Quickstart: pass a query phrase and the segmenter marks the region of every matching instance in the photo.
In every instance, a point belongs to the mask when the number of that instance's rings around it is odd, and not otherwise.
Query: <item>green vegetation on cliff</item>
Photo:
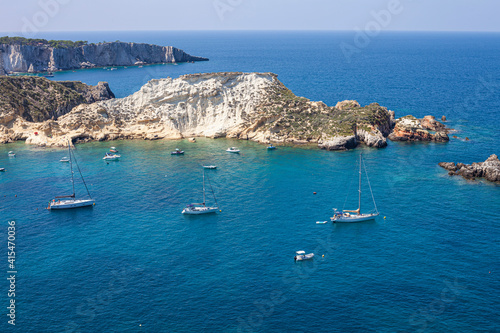
[[[261,115],[270,119],[264,124],[265,129],[282,136],[293,137],[301,140],[314,141],[325,135],[330,137],[355,135],[357,130],[362,129],[369,132],[377,128],[387,129],[386,136],[390,128],[390,117],[386,108],[375,103],[362,107],[355,103],[351,105],[347,103],[343,108],[329,107],[321,102],[311,102],[306,98],[297,96],[282,84],[269,91],[269,98],[260,107]]]
[[[59,40],[33,39],[21,37],[11,37],[5,36],[0,38],[0,44],[17,45],[42,46],[46,46],[56,48],[69,48],[83,46],[89,43],[86,41],[81,41]]]
[[[9,117],[9,119],[20,117],[30,122],[41,122],[50,119],[56,118],[69,112],[74,107],[81,104],[115,97],[106,84],[100,84],[96,87],[87,85],[80,82],[67,81],[61,82],[52,81],[42,77],[32,76],[23,76],[19,77],[0,77],[0,116],[9,114],[16,117]]]

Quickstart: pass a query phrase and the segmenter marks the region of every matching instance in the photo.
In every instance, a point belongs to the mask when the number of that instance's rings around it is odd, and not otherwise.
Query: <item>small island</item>
[[[5,97],[0,107],[0,142],[5,143],[25,139],[27,144],[46,146],[65,146],[68,139],[75,141],[97,141],[121,139],[176,139],[196,137],[224,137],[268,143],[299,145],[312,143],[322,149],[333,150],[353,149],[361,144],[382,149],[398,128],[397,136],[401,136],[401,129],[411,132],[417,126],[413,140],[419,135],[423,140],[438,137],[448,139],[443,125],[430,116],[407,128],[400,123],[407,124],[406,117],[395,119],[394,112],[376,103],[363,106],[353,100],[340,102],[333,106],[328,106],[324,103],[297,96],[279,81],[275,73],[265,73],[221,72],[183,75],[178,78],[155,79],[150,81],[135,93],[124,98],[115,99],[106,83],[100,83],[95,89],[100,89],[99,98],[86,99],[77,94],[89,95],[87,86],[77,82],[57,82],[37,77],[0,77],[0,86]],[[437,134],[430,134],[425,124],[430,118]]]
[[[166,63],[205,61],[210,59],[192,56],[177,48],[170,46],[163,46],[141,43],[129,43],[117,41],[113,42],[90,43],[86,41],[48,40],[42,39],[29,39],[21,37],[0,37],[0,75],[19,73],[53,72],[61,70],[68,70],[112,66],[127,66]]]

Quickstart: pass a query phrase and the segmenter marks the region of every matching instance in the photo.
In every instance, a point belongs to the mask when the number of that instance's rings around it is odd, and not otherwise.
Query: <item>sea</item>
[[[446,126],[455,129],[447,143],[417,143],[389,142],[386,148],[378,149],[361,146],[355,150],[332,152],[310,147],[281,147],[269,152],[265,145],[243,140],[198,138],[197,142],[128,140],[77,144],[74,152],[85,181],[96,204],[91,208],[61,211],[47,211],[48,202],[56,195],[72,194],[70,165],[58,161],[69,153],[64,149],[35,147],[20,142],[0,145],[0,187],[0,255],[2,282],[0,286],[1,332],[484,332],[500,332],[500,186],[480,179],[473,181],[449,176],[438,162],[480,162],[500,152],[500,33],[383,32],[363,40],[351,32],[249,31],[142,31],[138,32],[94,32],[40,33],[37,38],[137,42],[176,46],[190,54],[211,59],[204,62],[84,70],[56,72],[52,80],[78,80],[92,85],[105,80],[118,98],[132,94],[149,80],[203,72],[272,72],[297,95],[332,105],[350,98],[363,105],[376,102],[401,115],[447,117]],[[334,208],[357,209],[358,200],[358,162],[361,153],[365,162],[361,190],[362,211],[374,210],[368,179],[379,214],[375,221],[353,224],[315,223],[329,220]],[[203,168],[205,164],[217,165],[217,170],[205,170],[208,204],[215,203],[210,185],[221,210],[217,214],[194,216],[180,214],[186,204],[202,201]],[[113,145],[123,156],[117,162],[101,160]],[[294,262],[296,250],[316,254],[311,261]],[[77,197],[87,194],[81,178],[74,172]],[[176,147],[186,151],[181,157],[169,155]],[[229,146],[239,146],[241,154],[226,153]],[[15,326],[9,322],[14,299]],[[7,157],[7,151],[15,151],[17,157]]]

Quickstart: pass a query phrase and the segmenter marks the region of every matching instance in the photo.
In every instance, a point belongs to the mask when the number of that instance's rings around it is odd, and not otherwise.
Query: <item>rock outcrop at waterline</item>
[[[449,176],[455,175],[459,175],[467,179],[472,180],[483,177],[487,180],[493,182],[500,182],[500,161],[497,155],[493,154],[484,162],[474,163],[467,165],[462,163],[444,162],[439,163],[439,165],[449,171]]]
[[[435,116],[426,116],[422,119],[418,119],[413,116],[405,116],[396,120],[394,128],[392,132],[389,136],[389,139],[393,141],[428,141],[445,142],[450,140],[447,134],[448,130],[445,125],[435,120]],[[431,131],[435,132],[434,135]]]
[[[0,77],[0,142],[4,143],[27,138],[32,127],[42,126],[49,120],[55,119],[71,111],[75,106],[110,99],[115,97],[106,82],[99,82],[97,86],[91,86],[78,82],[71,81],[61,82],[51,81],[45,78],[23,76],[25,77]]]
[[[203,136],[216,138],[227,137],[266,142],[300,144],[315,143],[321,148],[334,150],[355,148],[360,142],[375,147],[387,146],[386,137],[391,131],[392,115],[387,109],[375,103],[362,107],[355,101],[342,102],[333,107],[296,96],[277,79],[277,75],[270,73],[208,73],[184,75],[176,79],[151,80],[137,92],[125,98],[103,101],[87,105],[82,104],[55,120],[35,123],[21,117],[12,120],[6,125],[17,130],[16,138],[25,138],[27,143],[46,145],[64,145],[68,137],[74,140],[110,140],[121,138],[161,139]],[[0,141],[5,142],[14,139],[4,129]]]
[[[169,63],[196,61],[207,61],[207,58],[192,56],[177,48],[170,46],[161,46],[141,43],[107,42],[109,43],[88,44],[71,47],[55,47],[45,44],[36,45],[14,44],[0,44],[0,75],[7,73],[29,72],[29,73],[89,68],[109,66],[128,66],[144,64]]]

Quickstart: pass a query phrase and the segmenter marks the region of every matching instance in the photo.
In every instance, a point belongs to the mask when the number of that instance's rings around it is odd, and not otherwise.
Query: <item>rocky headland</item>
[[[51,81],[45,78],[25,76],[21,77],[0,77],[0,142],[10,142],[27,138],[26,130],[42,126],[49,120],[55,121],[60,116],[68,113],[77,105],[93,103],[115,97],[106,82],[100,82],[95,86],[91,86],[78,82],[69,81],[63,82]]]
[[[320,101],[313,101],[295,95],[279,81],[275,73],[255,73],[228,72],[222,73],[188,74],[175,79],[168,78],[151,80],[135,93],[121,99],[107,99],[108,95],[104,92],[102,100],[89,104],[82,102],[69,111],[67,107],[50,106],[38,117],[29,117],[22,111],[15,112],[16,108],[23,110],[23,103],[7,109],[0,106],[0,143],[23,139],[29,144],[49,146],[64,146],[68,139],[79,141],[127,139],[176,139],[201,136],[214,138],[225,137],[256,141],[261,143],[304,144],[314,144],[323,149],[332,150],[353,149],[360,144],[380,148],[385,147],[395,124],[394,112],[376,103],[362,106],[356,101],[342,101],[331,107]],[[81,95],[76,87],[82,84],[59,82],[58,85]],[[38,78],[45,85],[49,80]],[[26,94],[24,87],[19,94]]]
[[[410,115],[408,116],[402,117],[396,120],[394,128],[392,132],[389,136],[389,139],[393,141],[427,141],[444,142],[449,141],[448,133],[450,130],[442,123],[436,120],[434,116],[426,116],[420,120],[415,117]]]
[[[448,174],[451,176],[455,175],[459,175],[466,179],[470,180],[474,180],[476,178],[484,178],[489,181],[494,182],[500,182],[500,161],[497,155],[493,154],[485,161],[477,163],[473,163],[469,165],[463,163],[443,162],[439,163],[439,165],[449,171]]]
[[[192,56],[177,48],[170,46],[162,46],[140,43],[113,42],[93,43],[81,42],[34,40],[21,38],[4,37],[0,39],[0,75],[16,73],[55,72],[53,71],[112,66],[127,66],[147,64],[184,62],[193,61],[207,61],[207,58]]]

